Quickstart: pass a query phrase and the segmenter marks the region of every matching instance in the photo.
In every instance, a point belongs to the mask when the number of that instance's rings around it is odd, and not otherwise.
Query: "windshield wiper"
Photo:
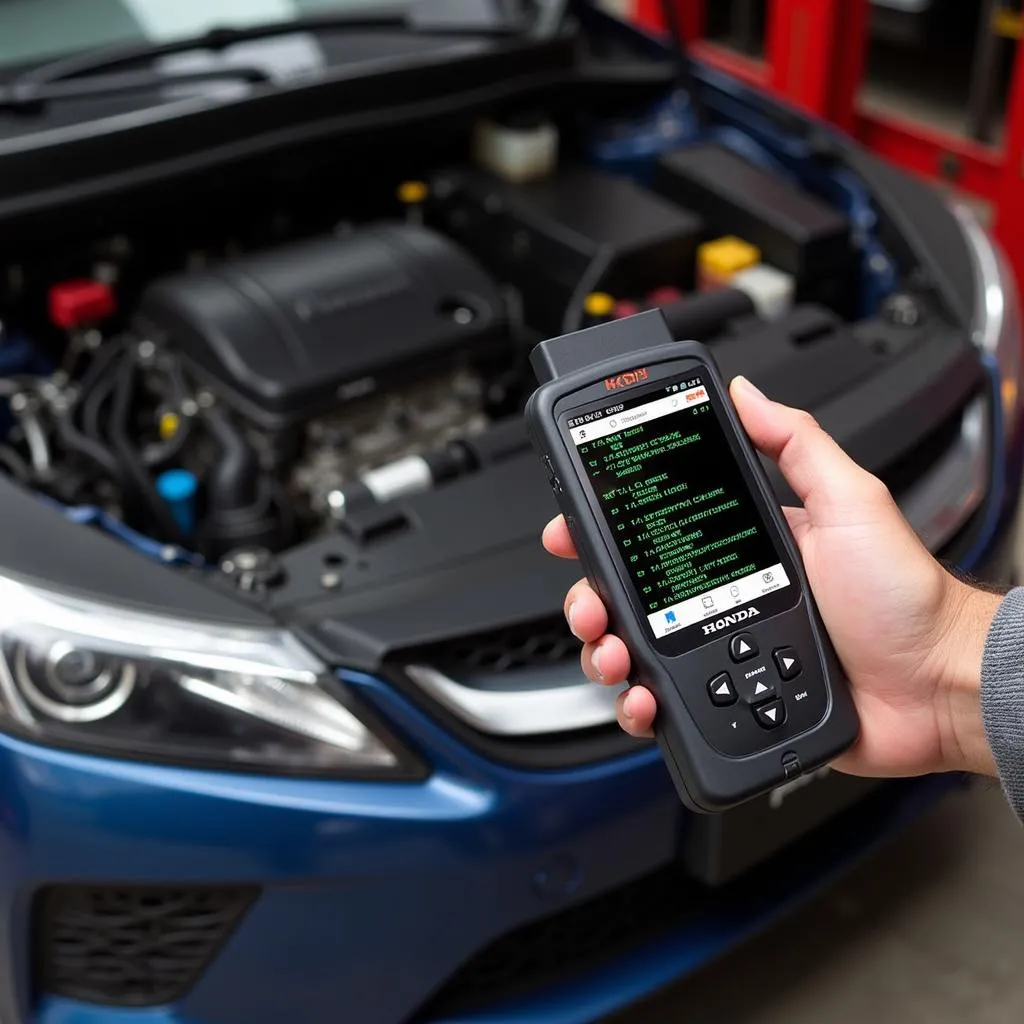
[[[257,67],[236,67],[181,73],[148,70],[119,72],[115,69],[196,50],[220,51],[237,44],[304,32],[331,31],[405,31],[420,34],[491,36],[508,36],[523,33],[528,27],[526,14],[515,0],[419,0],[415,3],[329,14],[306,14],[287,20],[237,27],[218,27],[195,36],[158,43],[147,42],[122,44],[90,50],[41,64],[0,87],[0,109],[32,109],[53,100],[155,88],[182,83],[224,79],[247,82],[269,82],[270,74]],[[79,81],[102,71],[115,71],[96,80]]]
[[[122,94],[133,91],[148,91],[184,84],[225,80],[252,84],[270,81],[268,70],[256,67],[233,66],[185,72],[163,72],[148,70],[128,71],[107,75],[90,76],[86,79],[59,80],[41,84],[23,84],[18,80],[6,85],[0,85],[0,110],[34,111],[52,101],[66,99],[78,99]]]

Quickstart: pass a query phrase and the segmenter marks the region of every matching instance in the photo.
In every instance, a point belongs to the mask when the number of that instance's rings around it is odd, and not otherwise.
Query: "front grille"
[[[34,908],[34,992],[112,1006],[148,1006],[171,1002],[181,997],[196,981],[252,903],[257,890],[247,887],[170,887],[61,885],[45,888],[37,896]]]
[[[423,1019],[453,1015],[480,1009],[493,1000],[509,999],[529,990],[594,967],[667,932],[682,921],[698,885],[684,875],[682,866],[674,864],[553,916],[528,925],[498,940],[467,963],[431,1006]]]
[[[435,644],[417,657],[455,676],[485,672],[490,673],[503,673],[529,668],[555,664],[578,657],[581,643],[570,632],[563,616],[555,616],[499,628],[491,631],[452,639]]]
[[[603,761],[642,749],[648,742],[632,739],[613,723],[585,729],[544,735],[511,737],[486,735],[429,697],[404,672],[402,665],[428,665],[469,687],[490,677],[578,662],[581,643],[569,630],[563,615],[558,614],[400,651],[390,668],[389,678],[411,699],[421,705],[455,735],[490,759],[531,769],[555,769]]]
[[[745,921],[763,920],[816,879],[822,879],[868,849],[933,798],[915,782],[889,782],[879,787],[869,786],[864,797],[732,881],[720,886],[708,886],[686,875],[682,863],[676,863],[504,935],[467,961],[417,1014],[412,1024],[422,1024],[499,1007],[503,1002],[536,993],[548,985],[562,984],[599,970],[673,932],[684,933],[702,946],[726,927],[742,933]]]

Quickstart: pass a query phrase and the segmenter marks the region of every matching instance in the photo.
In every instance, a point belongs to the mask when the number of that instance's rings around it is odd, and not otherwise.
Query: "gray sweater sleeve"
[[[984,725],[1002,785],[1017,816],[1024,821],[1024,587],[1016,587],[1008,593],[998,609],[985,644],[982,667],[981,700]]]

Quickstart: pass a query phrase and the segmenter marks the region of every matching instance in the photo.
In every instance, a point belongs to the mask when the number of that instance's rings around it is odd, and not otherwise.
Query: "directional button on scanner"
[[[759,723],[765,729],[773,729],[783,724],[785,720],[785,708],[782,699],[776,699],[752,709]]]
[[[730,677],[728,673],[722,672],[711,679],[708,684],[708,692],[714,706],[723,707],[734,704],[737,700],[737,694]]]
[[[750,633],[739,633],[732,637],[729,643],[730,655],[733,661],[740,662],[757,656],[759,652],[757,642]]]
[[[737,691],[741,700],[750,705],[760,704],[777,696],[776,688],[768,672],[767,665],[763,662],[749,671],[741,672],[737,685]]]
[[[773,658],[780,676],[784,681],[788,681],[800,674],[802,667],[798,655],[793,647],[783,647],[773,651]]]

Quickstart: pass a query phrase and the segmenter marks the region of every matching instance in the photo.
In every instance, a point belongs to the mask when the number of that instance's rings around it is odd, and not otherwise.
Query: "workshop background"
[[[712,966],[637,1009],[616,1017],[613,1024],[640,1024],[677,1020],[739,1024],[849,1024],[860,1021],[995,1024],[1024,1020],[1024,874],[1024,836],[996,785],[981,783],[951,797],[818,900]],[[679,19],[695,56],[844,127],[876,153],[970,202],[995,231],[1021,281],[1024,277],[1024,55],[1021,4],[996,0],[680,0]],[[657,30],[663,27],[661,2],[619,0],[608,5]],[[1024,544],[1018,527],[1017,566],[1024,566]]]

